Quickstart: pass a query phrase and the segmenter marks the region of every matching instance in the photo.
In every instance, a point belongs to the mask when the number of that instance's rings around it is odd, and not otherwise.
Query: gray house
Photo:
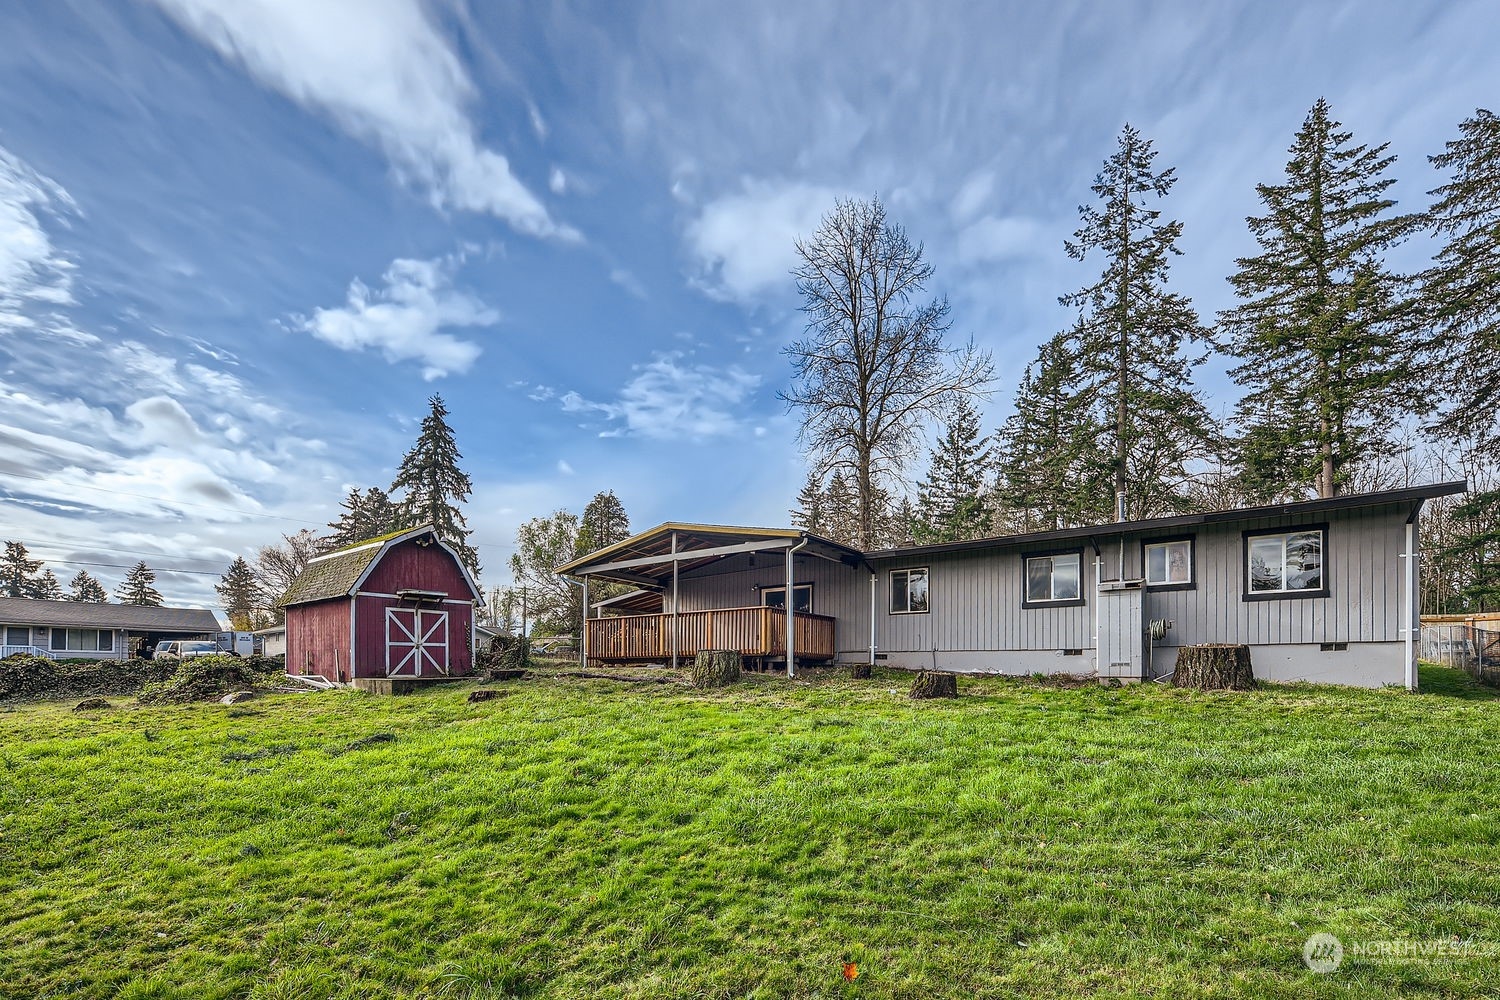
[[[1023,674],[1060,672],[1145,681],[1171,672],[1178,646],[1205,643],[1247,643],[1258,678],[1415,688],[1419,516],[1425,500],[1464,491],[1465,483],[1451,483],[1252,508],[1115,523],[956,543],[864,552],[798,530],[667,523],[571,562],[557,571],[588,589],[604,580],[662,594],[662,613],[591,617],[586,624],[583,655],[591,663],[659,662],[713,648],[737,649],[754,663],[796,664],[870,661],[907,668]]]
[[[21,653],[57,659],[122,659],[131,655],[132,647],[149,646],[167,639],[210,638],[221,628],[213,612],[200,609],[6,598],[0,598],[0,657]]]

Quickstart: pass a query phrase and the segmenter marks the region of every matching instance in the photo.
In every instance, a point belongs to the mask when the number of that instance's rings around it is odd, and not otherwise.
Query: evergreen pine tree
[[[128,571],[115,593],[116,600],[122,604],[139,606],[158,607],[163,605],[163,597],[154,587],[156,575],[144,561],[140,561]]]
[[[858,492],[841,470],[836,470],[830,478],[824,501],[827,536],[830,540],[854,546],[861,533],[861,504]]]
[[[1433,346],[1439,377],[1429,383],[1445,396],[1445,405],[1432,430],[1439,435],[1472,441],[1482,448],[1500,438],[1500,367],[1492,362],[1500,356],[1500,116],[1481,108],[1459,125],[1460,137],[1445,144],[1445,152],[1428,158],[1435,167],[1448,173],[1450,181],[1428,193],[1438,199],[1427,214],[1436,237],[1443,242],[1432,267],[1423,277],[1423,295],[1436,336]],[[1475,364],[1476,359],[1491,359],[1489,364]],[[1462,377],[1440,377],[1460,371]]]
[[[38,576],[33,595],[36,599],[43,600],[60,601],[65,599],[60,583],[51,569],[46,569]]]
[[[1500,610],[1500,488],[1471,492],[1451,509],[1452,536],[1440,554],[1443,561],[1463,567],[1462,584],[1458,594],[1462,610],[1478,612]]]
[[[259,614],[260,590],[255,574],[247,561],[242,557],[237,557],[230,565],[215,588],[233,629],[243,631],[253,629],[261,623]]]
[[[80,570],[70,581],[67,600],[83,603],[108,603],[108,594],[100,582],[85,570]]]
[[[966,397],[958,397],[944,424],[937,446],[931,449],[927,476],[918,486],[920,529],[915,535],[920,543],[959,541],[981,537],[986,533],[990,517],[986,482],[991,456],[988,436],[981,436],[980,415]]]
[[[581,519],[575,551],[578,557],[627,539],[631,534],[629,520],[622,503],[612,491],[604,491],[596,494],[586,507]]]
[[[397,519],[400,527],[413,527],[430,522],[442,538],[454,546],[464,564],[477,576],[479,572],[478,553],[468,543],[469,528],[459,505],[466,502],[473,488],[471,478],[459,468],[458,461],[462,456],[457,448],[454,433],[444,419],[449,414],[439,394],[430,398],[430,414],[423,419],[421,433],[417,441],[403,458],[390,491],[392,496],[400,494]]]
[[[1229,280],[1242,303],[1220,314],[1220,335],[1227,351],[1244,362],[1229,373],[1246,391],[1236,414],[1241,435],[1236,444],[1249,493],[1268,498],[1311,486],[1322,497],[1337,496],[1360,462],[1391,447],[1385,437],[1416,388],[1399,336],[1411,315],[1405,279],[1385,267],[1384,254],[1407,237],[1419,220],[1415,216],[1394,214],[1386,191],[1394,180],[1383,175],[1396,158],[1381,146],[1354,145],[1323,99],[1317,100],[1293,141],[1283,183],[1256,185],[1265,213],[1246,220],[1263,253],[1237,260],[1238,271]]]
[[[0,559],[0,596],[15,598],[36,598],[43,561],[30,559],[26,546],[19,541],[5,541],[4,555]]]
[[[814,472],[809,472],[803,487],[798,495],[795,508],[789,512],[792,525],[822,537],[830,537],[825,510],[825,494],[819,477]]]
[[[1020,533],[1110,521],[1113,511],[1112,456],[1100,446],[1104,436],[1095,401],[1100,387],[1083,371],[1076,332],[1057,334],[1040,348],[1036,359],[1025,369],[1016,393],[1015,410],[995,435],[997,528]]]
[[[364,491],[352,487],[340,505],[342,512],[337,520],[327,525],[334,531],[322,541],[327,549],[338,549],[390,533],[396,529],[397,514],[388,494],[377,487],[371,487]]]
[[[1097,281],[1059,300],[1081,310],[1078,355],[1085,373],[1099,385],[1100,419],[1112,457],[1112,494],[1124,494],[1130,517],[1160,516],[1183,510],[1189,464],[1210,454],[1217,436],[1212,417],[1191,383],[1192,369],[1204,359],[1186,357],[1184,347],[1209,336],[1187,297],[1167,289],[1171,257],[1180,254],[1181,222],[1163,220],[1161,210],[1150,206],[1167,195],[1176,181],[1174,169],[1156,170],[1153,144],[1127,123],[1091,189],[1101,202],[1098,207],[1080,206],[1080,227],[1065,245],[1068,255],[1078,261],[1097,251],[1105,264]]]

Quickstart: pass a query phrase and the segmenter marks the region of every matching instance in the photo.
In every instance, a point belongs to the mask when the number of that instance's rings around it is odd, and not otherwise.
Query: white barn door
[[[394,677],[416,677],[449,674],[449,642],[448,611],[402,608],[388,608],[386,612],[386,659],[387,675]]]

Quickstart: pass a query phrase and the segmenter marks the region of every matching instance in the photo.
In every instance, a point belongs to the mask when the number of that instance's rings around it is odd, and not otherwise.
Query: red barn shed
[[[351,681],[361,687],[393,690],[417,682],[465,676],[472,672],[474,608],[483,596],[455,550],[428,525],[361,542],[311,560],[280,601],[286,612],[286,668],[289,673],[316,674],[334,681]]]

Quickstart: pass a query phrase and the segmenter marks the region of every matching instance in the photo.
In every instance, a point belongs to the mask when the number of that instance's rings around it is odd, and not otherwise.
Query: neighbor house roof
[[[147,632],[170,632],[197,633],[218,631],[221,625],[212,611],[199,609],[8,598],[0,598],[0,621],[7,624],[91,628],[132,629]]]
[[[1419,503],[1432,498],[1462,493],[1468,488],[1465,481],[1452,482],[1302,501],[1157,518],[1135,520],[937,544],[871,551],[865,554],[867,559],[873,560],[1077,540],[1089,538],[1162,530],[1171,530],[1199,525],[1232,522],[1279,517],[1308,517],[1335,511],[1390,504]]]
[[[353,595],[367,574],[385,551],[406,541],[431,535],[436,543],[454,558],[476,598],[482,597],[478,586],[455,550],[437,534],[431,523],[413,528],[390,533],[356,543],[311,559],[277,604],[282,607]]]

